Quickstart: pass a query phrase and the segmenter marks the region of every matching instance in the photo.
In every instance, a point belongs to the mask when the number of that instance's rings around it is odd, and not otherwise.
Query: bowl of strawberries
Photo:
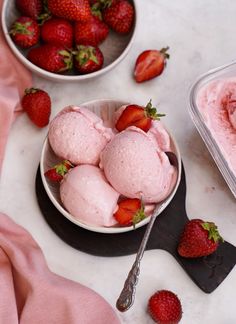
[[[42,0],[5,0],[3,5],[2,14],[2,27],[7,42],[13,52],[22,63],[33,72],[43,77],[57,81],[77,81],[98,76],[114,68],[126,55],[130,49],[134,39],[136,27],[136,9],[135,0],[49,0],[46,2]]]

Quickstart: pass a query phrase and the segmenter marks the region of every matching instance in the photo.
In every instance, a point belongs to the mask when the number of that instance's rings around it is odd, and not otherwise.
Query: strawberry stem
[[[78,47],[77,45],[78,51],[72,53],[76,55],[76,58],[81,66],[85,65],[89,60],[90,60],[98,64],[98,60],[95,53],[95,48],[91,46],[89,46],[79,45]]]
[[[170,57],[169,53],[166,52],[170,49],[169,48],[168,46],[166,47],[161,49],[160,52],[161,53],[162,53],[165,59],[169,59]]]
[[[146,218],[146,214],[145,214],[143,202],[141,200],[141,207],[134,215],[132,220],[133,226],[135,229],[135,225],[141,221]]]
[[[93,4],[91,8],[92,15],[98,18],[102,21],[102,19],[101,6],[99,2],[98,2],[94,4]]]
[[[17,33],[27,35],[32,35],[33,33],[32,31],[28,30],[28,27],[30,27],[32,23],[32,22],[21,23],[19,22],[15,22],[12,27],[12,28],[9,33],[13,35],[13,36],[17,34]]]
[[[160,117],[164,117],[165,115],[166,114],[157,113],[157,108],[153,107],[152,105],[152,101],[150,98],[150,100],[146,106],[144,110],[145,110],[145,114],[147,118],[148,117],[154,120],[160,120]]]
[[[212,222],[205,222],[200,225],[204,228],[203,229],[207,230],[209,234],[208,237],[209,240],[213,240],[215,243],[219,241],[220,239],[223,243],[224,241],[220,234],[219,233],[217,226]]]
[[[30,94],[38,92],[40,89],[32,87],[33,88],[26,88],[24,92],[26,93],[24,94]]]
[[[69,169],[73,167],[73,166],[68,160],[64,160],[63,162],[58,164],[54,166],[54,168],[56,171],[56,173],[64,177],[64,176],[68,171]]]
[[[67,70],[70,70],[72,68],[73,64],[72,59],[72,55],[71,51],[67,50],[61,50],[58,52],[63,58],[63,60],[65,64],[65,67],[61,69],[60,68],[60,72]]]
[[[101,8],[104,9],[108,8],[112,5],[113,1],[114,0],[100,0]]]

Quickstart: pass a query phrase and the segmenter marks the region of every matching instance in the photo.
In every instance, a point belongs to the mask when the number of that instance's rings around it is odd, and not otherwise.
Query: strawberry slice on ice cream
[[[115,218],[121,226],[127,226],[134,225],[134,226],[146,217],[144,210],[144,207],[140,199],[124,199],[118,203],[118,209],[114,215]]]
[[[152,120],[160,120],[160,117],[162,117],[166,115],[157,113],[157,109],[156,108],[152,106],[151,99],[146,106],[147,107],[143,107],[135,104],[129,105],[125,108],[115,125],[116,128],[119,132],[131,126],[135,126],[141,129],[146,132],[150,129],[152,122]]]

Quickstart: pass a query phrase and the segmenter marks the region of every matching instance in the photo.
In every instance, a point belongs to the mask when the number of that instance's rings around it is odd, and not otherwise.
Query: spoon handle
[[[156,218],[157,214],[155,211],[148,224],[144,235],[141,244],[137,253],[136,258],[124,284],[124,286],[117,301],[116,306],[119,311],[123,312],[129,309],[132,305],[134,303],[136,286],[138,281],[138,277],[140,272],[140,263],[143,256],[144,251],[146,247],[150,233]]]

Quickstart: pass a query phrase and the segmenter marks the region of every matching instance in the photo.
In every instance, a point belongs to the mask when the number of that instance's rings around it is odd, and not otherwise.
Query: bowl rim
[[[80,81],[90,79],[101,75],[111,70],[123,60],[126,56],[130,50],[134,42],[136,36],[137,30],[137,20],[138,12],[137,7],[136,0],[132,0],[133,2],[134,10],[135,14],[132,35],[127,45],[123,51],[120,56],[119,56],[111,63],[105,67],[99,70],[89,74],[81,75],[66,75],[54,73],[45,70],[37,66],[29,61],[20,51],[14,43],[11,38],[9,34],[5,19],[6,17],[6,11],[8,0],[4,0],[2,8],[1,19],[3,33],[8,45],[17,58],[30,70],[41,76],[43,76],[48,79],[51,79],[59,81]]]
[[[49,145],[48,134],[47,134],[42,147],[40,162],[40,172],[43,185],[47,193],[49,198],[53,204],[63,216],[64,216],[73,223],[87,230],[100,233],[109,234],[115,234],[122,233],[134,230],[133,226],[119,227],[102,227],[89,225],[79,221],[72,216],[67,210],[62,207],[54,197],[50,189],[47,181],[44,175],[45,170],[43,166],[46,146]],[[179,147],[176,140],[169,131],[170,130],[165,127],[167,130],[175,149],[178,161],[178,174],[176,182],[174,189],[167,200],[165,204],[160,209],[159,214],[166,208],[173,198],[179,186],[181,178],[182,171],[181,156],[180,152]],[[127,104],[127,102],[121,100],[109,99],[97,99],[89,101],[78,105],[81,106],[86,106],[100,102],[110,102]],[[147,224],[150,220],[151,215],[142,221],[138,223],[135,227],[135,230]]]

